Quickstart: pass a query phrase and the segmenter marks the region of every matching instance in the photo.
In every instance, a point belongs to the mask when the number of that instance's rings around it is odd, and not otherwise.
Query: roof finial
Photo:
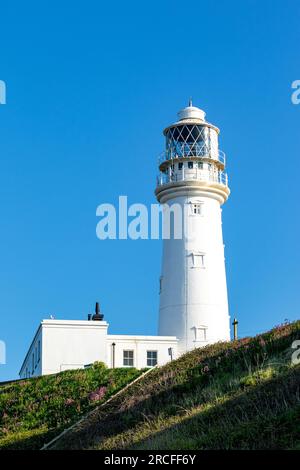
[[[189,105],[187,106],[192,107],[193,106],[192,101],[192,97],[190,97],[189,100]]]

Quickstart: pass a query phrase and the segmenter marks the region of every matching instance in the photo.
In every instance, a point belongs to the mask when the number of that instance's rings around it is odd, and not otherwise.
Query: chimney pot
[[[100,307],[99,302],[96,302],[95,309],[95,314],[92,316],[92,320],[95,321],[102,321],[104,317],[104,316],[100,311]]]

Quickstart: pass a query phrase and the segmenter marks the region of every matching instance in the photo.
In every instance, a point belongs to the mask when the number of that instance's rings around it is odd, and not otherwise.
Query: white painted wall
[[[175,335],[179,340],[179,353],[217,341],[230,339],[228,306],[221,219],[221,210],[219,201],[212,196],[208,196],[196,189],[190,189],[185,196],[173,197],[166,202],[170,206],[175,203],[179,204],[186,213],[185,223],[187,228],[187,235],[195,234],[194,239],[188,240],[185,236],[178,240],[171,238],[163,241],[163,250],[161,280],[159,325],[159,335]],[[195,215],[191,212],[193,203],[202,204],[202,215]],[[204,254],[204,266],[201,267],[198,256]],[[204,338],[203,328],[206,330]]]
[[[173,352],[173,359],[177,358],[177,345],[178,341],[175,337],[165,336],[141,336],[119,335],[108,335],[107,340],[107,349],[108,367],[113,367],[113,348],[112,344],[115,343],[115,367],[123,367],[123,350],[132,350],[134,353],[134,367],[139,368],[143,368],[148,367],[147,360],[147,351],[157,351],[157,357],[158,365],[163,365],[172,359],[169,353],[169,348],[172,348]]]
[[[38,376],[42,374],[42,329],[40,325],[34,337],[32,342],[26,355],[19,374],[21,378],[26,378]]]
[[[44,320],[42,323],[43,337],[42,348],[43,352],[42,367],[42,374],[49,374],[58,372],[69,369],[81,368],[88,364],[98,361],[102,361],[106,363],[106,339],[108,324],[104,321],[81,321],[75,320],[71,321],[61,320]]]
[[[113,335],[107,335],[108,324],[104,321],[52,320],[43,320],[23,363],[19,376],[25,379],[27,367],[31,367],[32,353],[38,341],[40,341],[41,347],[40,360],[32,375],[30,370],[30,376],[36,376],[57,373],[66,370],[82,368],[97,361],[103,362],[109,367],[113,367],[112,350],[112,343],[115,343],[115,360],[114,367],[124,367],[123,350],[132,350],[134,355],[133,367],[140,368],[148,367],[147,360],[147,351],[157,351],[157,365],[162,365],[171,360],[168,348],[172,348],[172,359],[177,358],[177,341],[176,337]]]

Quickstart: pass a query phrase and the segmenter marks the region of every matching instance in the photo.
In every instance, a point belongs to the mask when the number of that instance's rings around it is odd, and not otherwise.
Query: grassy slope
[[[63,372],[59,374],[21,381],[6,385],[0,386],[0,449],[39,449],[44,443],[49,441],[62,430],[80,417],[84,413],[92,409],[142,373],[134,369],[120,369],[110,370],[100,363],[95,363],[93,367],[85,370],[75,370]]]
[[[193,351],[165,366],[154,370],[101,409],[97,409],[87,418],[65,435],[55,444],[55,448],[66,449],[76,448],[119,449],[238,449],[273,449],[278,448],[291,449],[300,448],[300,366],[291,364],[292,346],[293,340],[300,339],[300,321],[287,325],[282,325],[260,336],[229,343],[220,343]]]

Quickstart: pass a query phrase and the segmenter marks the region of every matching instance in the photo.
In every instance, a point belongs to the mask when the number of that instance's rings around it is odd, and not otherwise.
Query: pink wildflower
[[[75,401],[75,400],[71,398],[67,398],[65,401],[65,405],[69,406],[73,404]]]
[[[101,400],[104,396],[106,392],[106,387],[103,386],[101,387],[95,391],[90,393],[89,396],[90,401],[97,401]]]

